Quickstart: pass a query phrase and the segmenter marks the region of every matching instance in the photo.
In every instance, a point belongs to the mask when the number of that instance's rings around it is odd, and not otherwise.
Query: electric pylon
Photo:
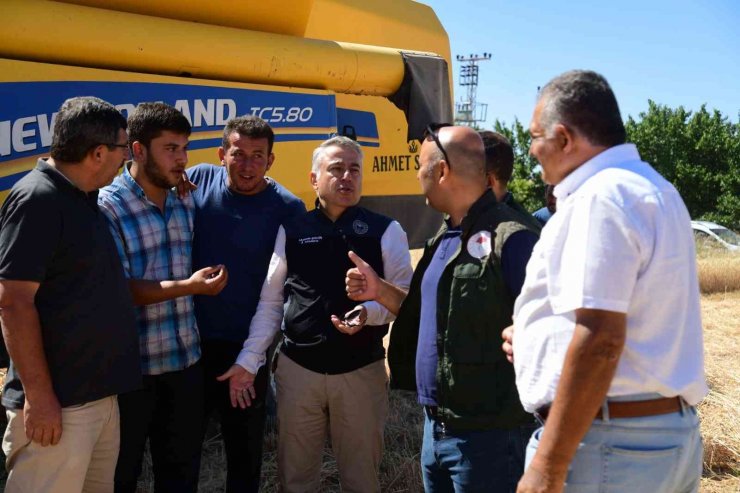
[[[483,53],[482,56],[477,54],[471,54],[467,57],[457,55],[456,60],[464,64],[460,67],[459,81],[459,85],[466,88],[466,95],[461,97],[460,101],[456,102],[455,107],[455,124],[476,127],[477,123],[486,121],[487,114],[487,104],[477,102],[477,92],[479,68],[478,62],[490,60],[492,55],[489,53]]]

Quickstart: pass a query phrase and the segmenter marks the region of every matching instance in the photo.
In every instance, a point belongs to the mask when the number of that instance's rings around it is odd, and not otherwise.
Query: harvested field
[[[738,427],[740,419],[740,356],[740,290],[727,293],[718,293],[702,297],[702,311],[704,330],[705,354],[705,363],[710,393],[699,406],[704,444],[704,477],[702,481],[702,490],[711,493],[740,492],[740,431]]]
[[[697,262],[700,284],[700,290],[702,294],[721,293],[740,290],[740,252],[735,252],[711,250],[706,248],[700,248],[697,252]]]

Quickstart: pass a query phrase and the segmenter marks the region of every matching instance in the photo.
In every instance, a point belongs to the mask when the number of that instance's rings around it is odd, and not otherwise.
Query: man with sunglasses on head
[[[271,261],[249,333],[277,332],[283,319],[284,342],[281,346],[276,372],[278,411],[278,478],[282,491],[289,493],[318,491],[324,443],[329,430],[343,491],[380,492],[378,472],[383,450],[383,432],[388,411],[387,380],[383,339],[394,316],[376,302],[357,304],[348,299],[345,289],[345,274],[352,264],[347,254],[351,250],[358,251],[386,279],[400,286],[407,287],[412,272],[406,235],[398,222],[358,206],[362,188],[362,150],[357,142],[342,136],[330,138],[317,147],[313,154],[310,179],[317,196],[315,209],[287,221],[279,228]]]
[[[526,442],[534,428],[534,418],[523,410],[515,387],[513,370],[501,354],[497,334],[510,324],[514,301],[523,283],[527,258],[538,238],[536,228],[521,220],[520,215],[504,204],[498,203],[486,180],[484,146],[480,136],[470,128],[445,125],[429,126],[421,147],[418,177],[429,206],[448,215],[442,230],[428,242],[414,273],[408,293],[379,278],[373,268],[355,255],[351,255],[356,267],[347,272],[347,290],[350,298],[356,300],[376,300],[398,315],[391,332],[389,352],[392,385],[396,388],[416,391],[425,416],[421,462],[424,485],[426,492],[513,492],[523,471]]]
[[[193,294],[217,295],[228,281],[224,265],[205,267],[193,273],[191,256],[194,213],[192,197],[179,198],[173,188],[180,180],[187,162],[187,148],[191,127],[187,119],[174,107],[161,103],[140,103],[128,117],[129,137],[133,159],[111,185],[101,192],[99,203],[108,220],[134,298],[141,353],[143,387],[120,396],[121,444],[115,479],[116,493],[136,492],[146,441],[149,440],[154,472],[155,491],[197,492],[203,419],[204,380],[200,359],[200,339],[194,313]]]
[[[56,116],[49,158],[39,160],[37,166],[13,186],[0,211],[0,321],[11,361],[2,396],[9,420],[2,444],[9,473],[4,491],[45,493],[83,491],[112,493],[120,439],[117,395],[140,387],[139,349],[133,303],[113,240],[97,203],[98,188],[108,185],[129,157],[125,117],[110,104],[92,96],[66,99]]]

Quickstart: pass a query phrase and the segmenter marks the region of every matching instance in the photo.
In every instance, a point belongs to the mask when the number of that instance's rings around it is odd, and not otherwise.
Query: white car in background
[[[703,246],[724,248],[731,251],[740,251],[740,235],[721,225],[708,221],[690,221],[697,243]]]

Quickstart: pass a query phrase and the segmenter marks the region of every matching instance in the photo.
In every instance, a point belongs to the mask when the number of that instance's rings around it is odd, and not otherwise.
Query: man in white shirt
[[[625,143],[626,135],[615,97],[605,78],[591,71],[570,71],[555,78],[542,89],[530,127],[532,142],[530,152],[542,164],[544,181],[557,187],[558,213],[548,222],[528,264],[525,284],[514,308],[514,327],[504,331],[504,349],[515,364],[518,390],[525,409],[539,414],[544,426],[533,435],[527,453],[527,468],[517,492],[604,491],[697,492],[702,468],[702,448],[695,406],[706,394],[698,287],[694,247],[689,215],[676,189],[640,158],[634,145]]]

